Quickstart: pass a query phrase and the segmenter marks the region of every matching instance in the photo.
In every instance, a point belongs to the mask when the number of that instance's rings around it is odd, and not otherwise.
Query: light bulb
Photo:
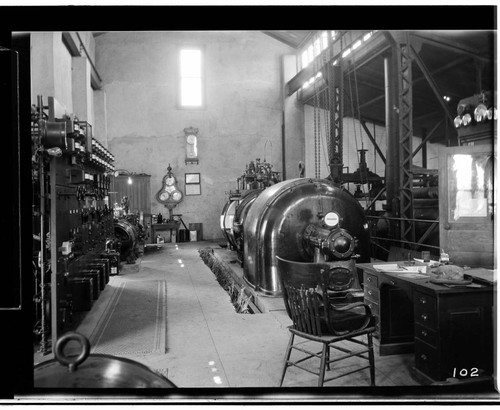
[[[481,122],[486,119],[487,115],[487,108],[484,104],[480,104],[475,108],[474,112],[474,116],[477,123]]]
[[[470,114],[468,113],[466,113],[462,118],[462,122],[464,126],[468,126],[471,122],[472,118]]]

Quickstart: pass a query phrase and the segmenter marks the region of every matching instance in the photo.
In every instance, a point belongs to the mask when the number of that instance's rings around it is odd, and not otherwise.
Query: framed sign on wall
[[[185,194],[188,195],[201,195],[201,182],[200,173],[186,173],[185,176]]]
[[[200,184],[200,173],[186,173],[185,176],[185,183],[188,184]]]

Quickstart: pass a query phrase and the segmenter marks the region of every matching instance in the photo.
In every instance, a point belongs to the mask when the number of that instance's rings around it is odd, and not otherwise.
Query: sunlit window
[[[202,107],[204,103],[203,94],[203,81],[202,58],[202,51],[199,49],[189,48],[191,49],[182,49],[180,52],[180,106],[186,108],[193,108]]]
[[[328,33],[325,31],[323,31],[321,35],[321,44],[322,50],[325,50],[328,46]]]
[[[309,63],[307,50],[305,50],[302,54],[301,58],[302,68],[305,68]]]
[[[314,42],[314,57],[315,57],[319,55],[321,51],[320,42],[320,38],[317,38]]]

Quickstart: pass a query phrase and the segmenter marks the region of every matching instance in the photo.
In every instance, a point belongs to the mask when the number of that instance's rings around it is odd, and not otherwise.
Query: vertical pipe
[[[285,167],[286,161],[286,152],[285,145],[286,141],[285,134],[285,112],[283,109],[282,114],[282,127],[281,125],[282,140],[282,181],[286,180],[286,165]]]
[[[425,142],[427,136],[427,132],[425,128],[422,132],[422,143],[423,141],[422,148],[422,166],[423,168],[427,168],[427,142]]]
[[[48,327],[46,321],[46,316],[50,313],[46,311],[46,304],[45,302],[47,295],[46,296],[45,269],[46,258],[45,252],[46,248],[45,235],[45,211],[46,213],[45,202],[46,201],[45,188],[44,159],[40,153],[39,164],[40,198],[40,256],[39,260],[40,266],[40,284],[41,316],[41,333],[40,350],[44,355],[47,351],[48,342],[47,338],[48,334]]]

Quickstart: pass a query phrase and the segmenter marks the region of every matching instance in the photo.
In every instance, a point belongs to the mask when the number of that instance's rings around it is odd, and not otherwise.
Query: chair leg
[[[329,346],[327,343],[323,343],[323,347],[322,351],[320,368],[319,375],[318,383],[318,387],[323,387],[326,363],[327,359],[327,355],[329,351]]]
[[[373,341],[372,334],[368,332],[367,336],[368,338],[369,356],[370,372],[371,386],[375,386],[375,364],[373,346]]]
[[[283,369],[279,387],[280,386],[281,387],[283,383],[288,366],[288,362],[291,354],[291,351],[295,334],[291,333],[285,356]]]
[[[328,344],[326,355],[326,368],[328,371],[332,370],[330,368],[330,362],[329,364],[330,358],[330,347]]]

